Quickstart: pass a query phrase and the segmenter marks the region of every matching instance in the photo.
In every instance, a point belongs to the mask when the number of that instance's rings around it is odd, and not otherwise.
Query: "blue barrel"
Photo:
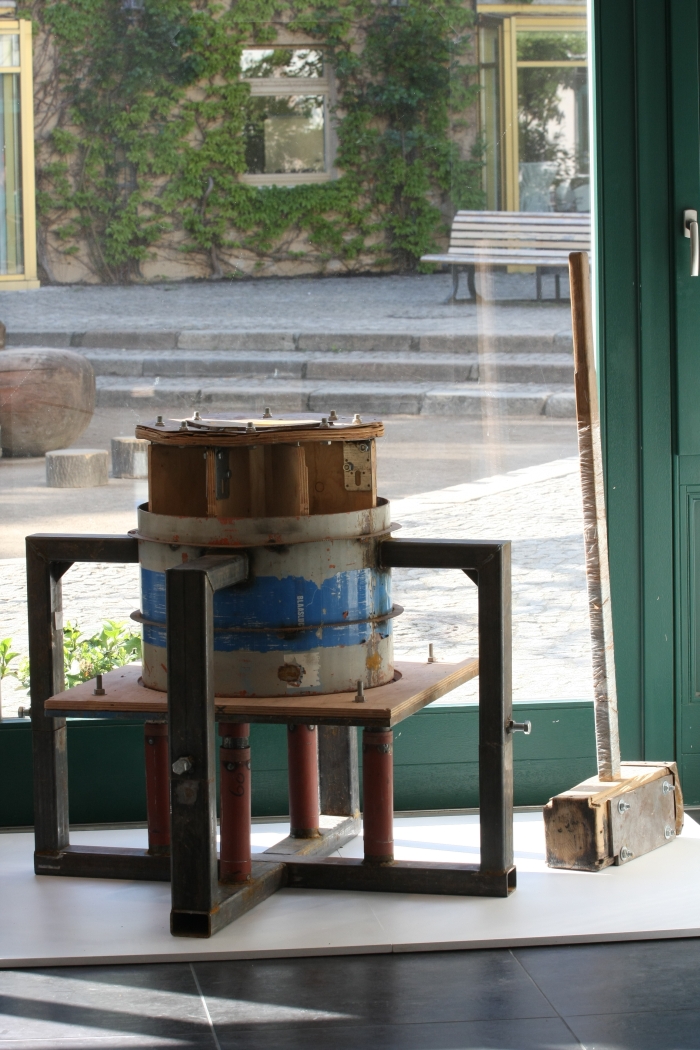
[[[212,547],[245,548],[250,562],[249,581],[214,596],[214,670],[216,695],[264,697],[355,691],[359,679],[368,688],[389,682],[394,676],[393,658],[391,580],[389,571],[377,566],[377,541],[389,531],[389,503],[381,500],[376,508],[339,514],[270,519],[243,519],[187,518],[153,514],[144,507],[139,509],[139,527],[143,636],[143,678],[145,686],[165,690],[167,674],[166,649],[165,573],[168,568],[199,557]]]

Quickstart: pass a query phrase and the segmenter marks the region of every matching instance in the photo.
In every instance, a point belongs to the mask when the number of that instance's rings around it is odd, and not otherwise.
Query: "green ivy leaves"
[[[130,22],[117,0],[35,0],[30,9],[37,35],[53,44],[55,81],[64,102],[51,132],[37,143],[37,181],[40,223],[56,236],[64,251],[86,257],[96,278],[107,283],[140,279],[139,264],[159,246],[176,243],[180,252],[206,261],[213,276],[236,275],[236,256],[243,252],[264,261],[307,257],[320,270],[333,259],[350,271],[361,268],[415,269],[422,254],[434,247],[449,208],[483,206],[479,153],[463,157],[455,135],[476,97],[475,68],[469,63],[473,17],[463,0],[404,0],[397,5],[369,0],[288,0],[280,6],[268,0],[232,0],[230,8],[207,0],[145,0],[143,14]],[[245,126],[250,88],[240,80],[240,55],[244,45],[273,43],[282,22],[322,44],[337,85],[336,125],[338,178],[332,182],[285,187],[253,187],[239,181],[245,167]]]

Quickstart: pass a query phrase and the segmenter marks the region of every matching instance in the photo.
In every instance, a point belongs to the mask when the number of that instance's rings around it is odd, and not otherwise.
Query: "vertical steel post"
[[[251,795],[250,724],[220,723],[219,732],[223,739],[220,749],[220,848],[219,877],[222,882],[244,882],[250,879],[252,870],[251,855]]]
[[[380,729],[365,727],[363,731],[363,803],[364,859],[375,863],[392,861],[394,853],[393,834],[393,731],[389,729]]]
[[[171,775],[171,890],[172,894],[171,933],[185,936],[211,936],[212,918],[218,907],[219,897],[216,837],[215,715],[213,667],[213,596],[215,591],[240,582],[247,574],[247,559],[239,557],[209,556],[171,568],[166,573],[167,647],[167,669]]]
[[[319,837],[320,812],[319,807],[318,734],[316,725],[300,725],[290,724],[287,729],[290,824],[290,837],[307,838]]]
[[[478,604],[479,616],[479,791],[481,856],[480,866],[482,871],[503,872],[513,865],[513,778],[512,733],[508,730],[512,718],[511,557],[510,544],[504,543],[478,566],[479,578]]]
[[[42,548],[28,537],[26,543],[29,653],[33,764],[34,772],[33,785],[35,849],[38,853],[57,852],[69,845],[67,734],[65,718],[52,718],[45,715],[44,704],[47,699],[64,689],[62,602],[61,576],[70,568],[71,561],[55,564]]]
[[[146,722],[144,728],[147,812],[149,853],[168,853],[170,845],[170,769],[168,739],[168,728],[166,723]]]

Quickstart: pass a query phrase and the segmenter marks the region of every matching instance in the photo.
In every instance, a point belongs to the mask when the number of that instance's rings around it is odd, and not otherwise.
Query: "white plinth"
[[[624,866],[593,873],[555,871],[545,867],[543,826],[540,814],[519,814],[514,825],[519,888],[507,899],[283,889],[209,940],[174,938],[169,935],[170,888],[168,884],[35,876],[32,867],[33,838],[26,834],[0,835],[0,894],[6,905],[0,930],[0,967],[225,959],[461,949],[700,936],[700,897],[696,891],[700,868],[700,827],[688,818],[681,838]],[[405,859],[473,861],[478,858],[478,817],[397,818],[395,826],[396,855]],[[71,835],[75,844],[144,846],[146,831],[125,831],[84,831]],[[255,825],[254,849],[263,851],[286,834],[287,825]],[[362,856],[359,838],[341,851],[345,856]]]

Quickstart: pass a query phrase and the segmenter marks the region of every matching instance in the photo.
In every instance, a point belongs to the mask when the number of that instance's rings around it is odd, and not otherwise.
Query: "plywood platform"
[[[264,723],[302,723],[392,727],[442,696],[478,675],[478,659],[469,658],[455,663],[427,663],[400,661],[395,666],[400,676],[389,684],[366,690],[364,703],[355,702],[353,693],[338,693],[310,696],[259,698],[216,698],[217,719],[234,721]],[[81,717],[126,717],[163,720],[167,717],[167,697],[165,693],[145,688],[141,683],[141,664],[132,664],[107,673],[103,677],[104,696],[94,696],[95,680],[74,687],[50,698],[45,705],[46,712],[58,716]]]

